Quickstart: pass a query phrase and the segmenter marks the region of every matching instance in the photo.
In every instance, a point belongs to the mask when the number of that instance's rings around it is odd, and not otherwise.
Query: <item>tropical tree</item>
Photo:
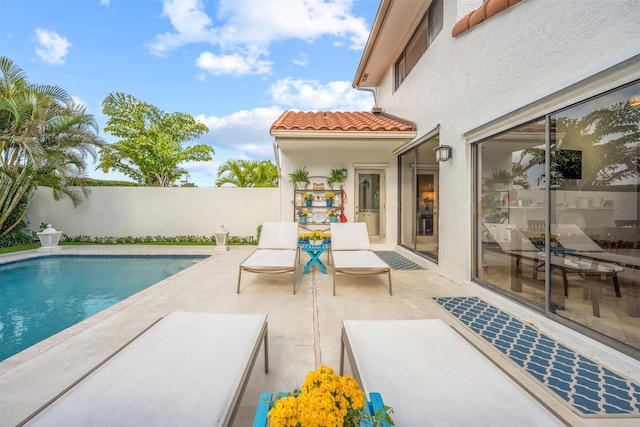
[[[70,197],[76,207],[86,194],[85,185],[88,181],[85,175],[88,157],[97,158],[95,149],[105,142],[97,135],[98,129],[94,116],[87,114],[84,106],[78,104],[62,89],[56,86],[31,84],[27,81],[25,73],[8,58],[0,56],[0,235],[7,234],[23,222],[35,190],[40,185],[52,188],[54,200],[58,200],[65,195]]]
[[[263,161],[253,160],[243,160],[231,159],[222,163],[218,168],[216,186],[220,187],[225,184],[228,184],[237,187],[277,187],[278,183],[278,172],[276,166],[268,160]]]
[[[194,140],[204,133],[209,132],[205,124],[199,123],[190,115],[178,112],[169,114],[150,104],[140,101],[134,97],[120,92],[115,92],[108,95],[103,102],[103,113],[110,117],[104,130],[121,139],[114,143],[106,145],[101,149],[99,167],[105,172],[112,170],[119,171],[142,185],[167,187],[184,176],[188,176],[188,171],[179,165],[189,161],[211,161],[214,150],[211,146],[204,144],[183,147],[183,142]]]
[[[551,154],[550,185],[554,188],[569,188],[575,180],[574,176],[580,175],[580,188],[584,190],[612,185],[636,176],[640,163],[638,152],[640,145],[640,108],[632,107],[629,102],[620,102],[611,106],[592,111],[578,118],[560,116],[551,120],[551,128],[555,130],[553,137],[558,140]],[[527,171],[545,162],[545,149],[532,147],[522,151],[519,161],[513,164],[514,173],[526,180]],[[538,185],[546,181],[546,177],[543,173],[538,179]],[[582,153],[588,153],[589,161],[583,160]]]

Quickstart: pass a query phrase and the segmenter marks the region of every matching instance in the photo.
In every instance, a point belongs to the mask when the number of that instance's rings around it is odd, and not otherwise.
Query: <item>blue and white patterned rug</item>
[[[387,264],[393,269],[402,270],[419,270],[423,269],[422,267],[403,256],[394,251],[375,251],[376,255],[377,255]]]
[[[491,305],[476,297],[441,297],[433,299],[440,305],[476,333],[577,410],[586,415],[640,415],[640,384],[635,383],[602,365],[588,358],[547,336],[532,326]]]

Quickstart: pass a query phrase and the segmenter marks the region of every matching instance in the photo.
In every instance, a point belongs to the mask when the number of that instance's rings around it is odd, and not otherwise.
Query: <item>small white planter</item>
[[[229,233],[222,225],[214,234],[216,241],[216,246],[214,249],[215,252],[224,252],[228,251],[227,243],[228,239]]]

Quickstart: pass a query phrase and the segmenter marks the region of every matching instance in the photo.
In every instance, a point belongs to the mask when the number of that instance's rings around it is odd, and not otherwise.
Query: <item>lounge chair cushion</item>
[[[161,320],[68,391],[62,395],[27,425],[60,426],[201,426],[228,425],[239,402],[262,340],[266,339],[266,315],[191,313],[173,312]]]
[[[261,249],[255,251],[242,263],[242,267],[246,268],[267,270],[268,269],[291,268],[295,267],[296,249],[289,250],[283,249]]]
[[[334,251],[332,253],[335,268],[339,269],[365,269],[369,268],[374,269],[389,269],[389,266],[380,258],[371,251]]]
[[[297,249],[297,231],[298,225],[294,222],[264,222],[262,226],[260,237],[258,245],[258,249]]]
[[[366,227],[366,223],[331,223],[331,247],[333,251],[346,250],[370,250],[371,247]]]
[[[355,378],[359,378],[366,394],[375,390],[381,394],[385,403],[395,409],[392,416],[397,426],[559,426],[564,425],[535,399],[449,326],[439,319],[418,320],[344,321],[343,339],[349,343],[342,349],[350,352],[349,361],[355,362],[352,371]]]

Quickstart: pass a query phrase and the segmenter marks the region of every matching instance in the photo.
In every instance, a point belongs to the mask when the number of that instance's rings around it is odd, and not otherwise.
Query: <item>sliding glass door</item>
[[[434,148],[438,145],[439,137],[434,137],[400,155],[399,162],[399,244],[435,261],[438,259],[438,220],[439,182],[438,165],[435,160]]]
[[[545,312],[548,316],[568,324],[577,324],[597,332],[608,340],[613,340],[637,350],[640,346],[640,81],[548,115],[535,122],[519,126],[475,144],[475,280]]]

